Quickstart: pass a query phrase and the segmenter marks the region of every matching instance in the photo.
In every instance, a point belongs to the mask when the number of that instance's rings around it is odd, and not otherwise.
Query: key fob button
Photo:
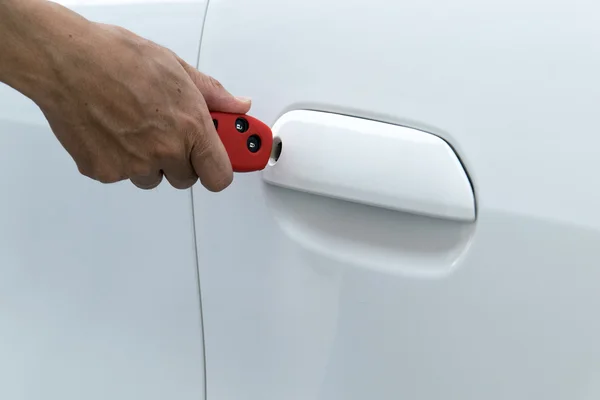
[[[248,122],[246,119],[242,118],[237,118],[235,124],[237,132],[244,133],[248,130],[249,126]]]
[[[250,152],[255,153],[259,151],[261,146],[261,140],[259,136],[257,135],[252,135],[248,138],[247,143],[247,147]]]

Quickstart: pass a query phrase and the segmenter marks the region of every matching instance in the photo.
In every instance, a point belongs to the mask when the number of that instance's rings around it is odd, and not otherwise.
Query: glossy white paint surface
[[[214,0],[210,6],[201,54],[201,68],[218,78],[234,93],[254,97],[252,114],[271,125],[291,109],[315,109],[368,118],[416,128],[441,136],[456,150],[473,180],[478,208],[477,223],[469,224],[413,216],[266,185],[259,174],[237,175],[233,186],[219,196],[195,189],[196,210],[210,398],[265,400],[451,399],[470,400],[588,400],[600,398],[600,263],[597,250],[600,239],[600,190],[596,184],[600,165],[597,109],[600,101],[599,3],[591,1],[492,0],[424,1],[351,0],[255,1]]]
[[[0,86],[0,168],[3,172],[0,202],[0,398],[8,400],[92,400],[173,399],[198,400],[204,398],[203,350],[190,191],[179,192],[165,185],[152,192],[143,192],[128,183],[104,186],[79,175],[76,167],[50,131],[40,111],[28,100],[6,87]],[[76,8],[88,18],[121,25],[171,48],[192,64],[196,65],[205,1],[179,4],[100,5]]]
[[[434,135],[421,131],[396,125],[337,114],[303,110],[297,110],[284,114],[272,127],[275,141],[279,141],[286,149],[277,160],[273,156],[269,165],[263,172],[263,179],[273,185],[334,198],[408,213],[462,221],[475,221],[475,200],[467,175],[455,154],[445,141]]]

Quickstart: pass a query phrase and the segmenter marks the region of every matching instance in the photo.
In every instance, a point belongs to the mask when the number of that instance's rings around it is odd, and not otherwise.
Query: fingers
[[[177,164],[168,164],[165,166],[164,173],[165,177],[172,187],[182,190],[189,189],[198,181],[198,177],[191,166],[190,162],[184,162]]]
[[[130,177],[130,181],[136,186],[141,189],[146,190],[154,189],[159,186],[163,179],[163,175],[162,171],[157,171],[151,174],[143,176],[134,176]]]
[[[251,100],[243,97],[235,97],[224,88],[221,83],[212,77],[202,73],[178,57],[179,61],[196,86],[202,94],[210,111],[245,114],[250,110],[251,104]]]
[[[199,109],[196,113],[197,117],[188,120],[187,125],[182,127],[181,133],[168,140],[173,140],[170,144],[158,146],[154,151],[156,163],[150,168],[151,174],[141,167],[133,169],[134,173],[130,178],[131,182],[139,188],[148,190],[153,189],[160,185],[164,177],[176,189],[187,189],[193,186],[199,179],[205,188],[214,192],[222,191],[230,185],[233,179],[233,173],[231,164],[228,154],[215,129],[210,114],[202,102],[202,97],[198,96]],[[183,138],[183,143],[176,141]]]
[[[199,178],[203,186],[207,189],[214,192],[218,192],[223,190],[229,186],[233,180],[233,174],[231,162],[225,148],[220,139],[215,129],[211,118],[207,110],[204,107],[200,112],[201,116],[199,121],[202,125],[202,132],[196,132],[192,140],[190,159],[194,172]]]
[[[198,181],[198,177],[194,171],[190,163],[182,162],[178,164],[168,163],[165,164],[165,169],[146,176],[131,176],[130,181],[137,187],[144,190],[150,190],[159,186],[162,182],[164,177],[172,187],[182,190],[189,189]]]
[[[199,120],[202,124],[204,135],[192,139],[192,148],[190,156],[192,167],[204,187],[209,190],[215,192],[223,190],[229,186],[233,180],[232,166],[226,151],[214,127],[209,111],[245,114],[251,109],[251,99],[234,96],[225,89],[219,81],[207,75],[203,74],[177,56],[178,61],[182,66],[202,95],[206,104],[207,109],[202,107]],[[197,131],[196,135],[200,136]]]

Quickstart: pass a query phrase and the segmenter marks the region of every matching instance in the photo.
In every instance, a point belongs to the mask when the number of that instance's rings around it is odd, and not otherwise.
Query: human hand
[[[52,39],[45,43],[44,54],[52,55],[45,60],[46,66],[39,90],[29,89],[29,95],[38,105],[47,119],[53,132],[74,160],[81,174],[104,183],[111,183],[128,179],[141,189],[156,188],[165,177],[174,188],[185,189],[190,187],[199,180],[209,191],[222,191],[232,182],[233,172],[227,153],[215,130],[209,110],[236,113],[248,113],[251,101],[236,98],[229,93],[214,79],[199,72],[169,50],[119,27],[88,21],[62,6],[52,5],[52,12],[57,13]]]

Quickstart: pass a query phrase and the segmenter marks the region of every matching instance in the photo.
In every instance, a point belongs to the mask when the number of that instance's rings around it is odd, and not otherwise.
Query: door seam
[[[204,400],[208,400],[207,385],[207,367],[206,344],[206,340],[204,318],[204,312],[202,302],[202,298],[199,255],[198,246],[198,239],[196,221],[196,214],[194,198],[194,192],[193,187],[190,190],[190,195],[192,215],[193,237],[195,260],[195,273],[197,286],[198,302],[199,306],[202,341],[203,373],[203,396]],[[197,53],[196,65],[196,69],[199,69],[201,49],[207,18],[210,0],[206,0],[206,4],[204,10]]]

